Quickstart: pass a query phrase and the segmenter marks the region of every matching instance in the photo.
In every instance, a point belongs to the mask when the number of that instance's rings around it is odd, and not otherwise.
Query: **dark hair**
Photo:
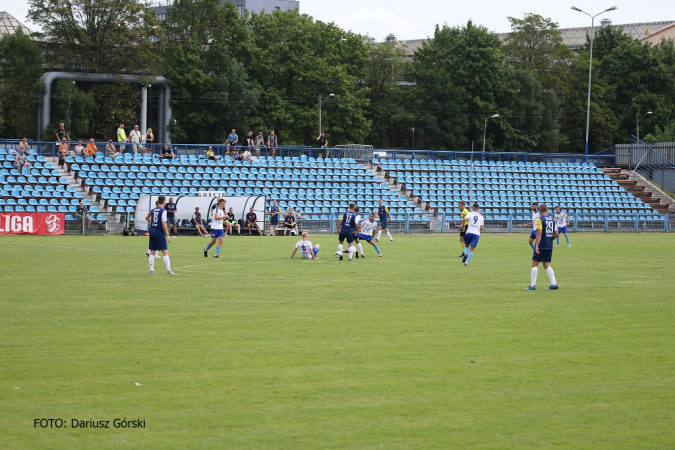
[[[539,210],[542,212],[547,212],[548,210],[548,206],[546,204],[542,204],[539,206]]]
[[[354,207],[355,212],[359,212],[360,210],[358,206]]]
[[[354,203],[350,203],[349,206],[350,209],[354,209],[356,205]]]
[[[459,204],[460,205],[465,205],[465,202],[464,201],[460,201]]]
[[[120,122],[121,123],[118,125],[122,126],[120,125],[125,125],[125,123],[124,122]]]
[[[472,207],[472,208],[477,209],[479,209],[479,205],[476,203],[474,203]]]
[[[159,196],[157,200],[157,204],[159,205],[160,204],[165,203],[166,199],[166,197],[164,196]]]
[[[538,203],[536,202],[532,202],[531,205],[535,205],[538,206]]]

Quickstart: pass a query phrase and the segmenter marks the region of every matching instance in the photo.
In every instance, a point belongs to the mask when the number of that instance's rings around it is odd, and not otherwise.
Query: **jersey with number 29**
[[[467,234],[473,234],[479,236],[480,234],[481,228],[484,224],[484,218],[480,213],[476,212],[471,212],[465,217],[468,222],[467,230]]]
[[[557,231],[557,228],[554,221],[550,216],[546,215],[542,215],[536,220],[536,224],[537,230],[542,230],[541,238],[538,247],[541,250],[552,250],[553,246],[554,232]]]

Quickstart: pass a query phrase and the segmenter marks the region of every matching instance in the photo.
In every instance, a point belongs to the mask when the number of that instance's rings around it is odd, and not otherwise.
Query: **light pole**
[[[483,146],[483,150],[482,148],[483,153],[485,152],[486,144],[486,135],[487,121],[490,119],[499,117],[499,114],[495,114],[486,118],[485,119],[484,129]]]
[[[650,111],[649,111],[641,117],[640,117],[638,112],[636,115],[636,136],[639,141],[640,138],[640,123],[646,116],[654,114]]]
[[[412,134],[412,139],[411,146],[411,150],[414,150],[415,148],[415,128],[413,127],[411,128]]]
[[[594,34],[594,18],[601,14],[618,9],[615,5],[595,15],[591,15],[580,9],[572,5],[572,10],[582,13],[592,18],[592,23],[590,37],[590,49],[588,87],[587,110],[586,132],[585,141],[585,149],[584,153],[585,155],[584,162],[587,162],[589,147],[589,138],[590,116],[591,89],[592,71],[593,48]]]
[[[325,102],[330,98],[334,98],[336,94],[330,93],[327,98],[323,99],[321,95],[320,94],[318,98],[319,112],[318,128],[319,134],[321,133],[322,129],[322,107]]]

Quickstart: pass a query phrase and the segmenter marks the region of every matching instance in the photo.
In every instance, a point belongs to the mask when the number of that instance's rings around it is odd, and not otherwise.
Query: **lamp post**
[[[654,114],[650,111],[649,111],[641,117],[640,117],[638,112],[636,115],[636,136],[639,141],[640,138],[640,123],[646,116]]]
[[[590,47],[588,91],[587,106],[586,134],[585,139],[584,162],[587,162],[589,149],[589,138],[590,116],[591,89],[592,71],[593,48],[594,34],[594,20],[598,15],[618,9],[616,6],[607,9],[595,15],[591,15],[580,9],[572,5],[572,10],[579,12],[591,17],[592,23],[590,37]]]
[[[411,150],[414,150],[415,148],[415,129],[413,126],[411,129],[412,133]]]
[[[318,122],[318,128],[319,134],[321,133],[322,129],[322,107],[325,102],[330,98],[334,98],[336,94],[330,93],[327,98],[323,99],[321,95],[319,95],[318,100],[319,109]]]
[[[486,144],[486,135],[487,121],[490,119],[499,117],[499,114],[495,114],[486,118],[485,119],[484,129],[483,144],[483,150],[482,148],[483,153],[485,152]]]

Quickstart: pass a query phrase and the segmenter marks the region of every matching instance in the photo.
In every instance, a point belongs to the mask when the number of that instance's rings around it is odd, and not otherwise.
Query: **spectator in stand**
[[[65,168],[65,159],[68,155],[70,146],[66,139],[64,138],[59,145],[58,150],[58,154],[59,164],[63,164]]]
[[[163,148],[161,152],[161,158],[166,159],[173,159],[176,157],[172,151],[169,147],[168,143],[165,143]]]
[[[292,208],[288,211],[288,213],[284,220],[284,226],[285,236],[288,236],[291,232],[295,230],[296,226],[296,224],[294,214]]]
[[[27,137],[26,139],[25,136],[19,144],[19,150],[21,150],[28,151],[30,146],[29,145],[27,141]]]
[[[154,143],[154,136],[152,128],[148,128],[145,137],[146,148],[145,153],[147,154],[151,154],[153,153],[151,144]]]
[[[227,232],[231,235],[233,235],[233,229],[236,228],[237,230],[238,235],[241,236],[241,227],[237,220],[236,219],[233,210],[234,209],[230,207],[228,212],[226,216],[226,222]]]
[[[246,138],[246,143],[247,149],[253,153],[255,150],[255,138],[252,131],[248,131]]]
[[[112,140],[109,140],[105,148],[105,156],[107,157],[114,158],[116,157],[120,154],[114,144]]]
[[[175,237],[177,237],[177,222],[175,216],[177,212],[177,208],[175,202],[174,204],[173,198],[169,198],[169,200],[166,204],[164,208],[167,213],[167,225],[170,233],[171,227],[173,227]]]
[[[89,207],[84,204],[83,200],[80,200],[79,204],[76,210],[75,217],[76,218],[81,221],[83,217],[86,218],[87,224],[87,229],[89,230],[91,226],[92,221],[91,217],[89,213]]]
[[[129,140],[124,129],[125,125],[124,122],[121,122],[117,130],[117,140],[119,147],[119,151],[120,153],[124,153],[125,145],[125,143],[129,141]]]
[[[234,148],[232,155],[233,159],[237,161],[241,161],[243,158],[240,154],[238,149],[236,148]]]
[[[325,158],[328,158],[329,156],[328,141],[325,135],[325,133],[323,130],[320,132],[320,136],[317,139],[319,147],[319,158],[321,158],[322,153],[321,149],[325,149]]]
[[[97,148],[94,139],[92,138],[87,145],[85,149],[85,157],[88,156],[94,157],[96,156]]]
[[[129,133],[129,139],[131,143],[132,150],[134,154],[141,154],[143,151],[143,147],[141,143],[142,139],[142,136],[139,130],[139,126],[135,125],[133,130]]]
[[[218,157],[215,154],[213,150],[212,146],[209,146],[206,153],[208,159],[214,161],[218,161]]]
[[[244,152],[242,156],[243,161],[247,161],[251,162],[251,157],[252,157],[250,149],[247,147]]]
[[[246,224],[250,235],[252,236],[253,234],[253,230],[257,232],[259,236],[263,236],[258,226],[257,221],[257,215],[254,211],[254,207],[251,207],[249,212],[246,217]]]
[[[260,158],[260,150],[265,148],[265,141],[262,130],[261,130],[255,140],[255,144],[256,150],[255,154],[256,158]]]
[[[271,131],[267,138],[267,143],[268,155],[270,151],[272,152],[271,156],[275,157],[278,146],[278,138],[274,130],[271,130]]]
[[[57,142],[60,142],[64,140],[70,141],[70,137],[68,132],[65,128],[65,127],[64,123],[60,123],[59,127],[56,133]]]
[[[210,236],[206,229],[200,212],[199,207],[196,207],[191,221],[193,225],[201,236]]]
[[[226,147],[226,155],[230,155],[230,147],[233,147],[233,151],[236,151],[235,147],[239,141],[238,140],[238,136],[235,129],[232,129],[232,130],[224,144]]]
[[[74,156],[76,156],[80,157],[84,156],[84,152],[85,148],[83,145],[82,140],[80,139],[74,149]]]
[[[16,166],[18,171],[21,172],[22,168],[29,168],[31,167],[27,159],[30,154],[30,149],[23,149],[20,145],[20,149],[14,153]]]

